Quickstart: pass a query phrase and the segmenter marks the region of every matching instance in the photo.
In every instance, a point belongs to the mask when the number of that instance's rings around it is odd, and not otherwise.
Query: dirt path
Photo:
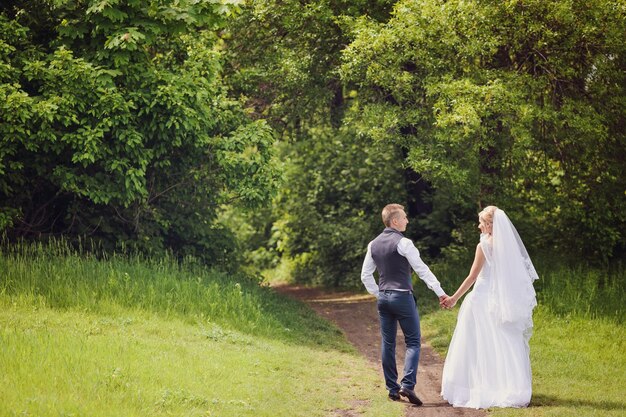
[[[380,341],[378,315],[374,299],[368,295],[357,295],[347,292],[328,292],[320,289],[295,286],[280,286],[275,289],[282,293],[307,303],[312,308],[321,316],[334,323],[344,332],[348,340],[367,358],[375,369],[381,373],[381,395],[385,395],[380,359]],[[452,407],[439,396],[440,391],[443,361],[433,349],[422,341],[420,360],[418,371],[417,384],[415,391],[424,403],[422,407],[416,407],[405,401],[406,407],[405,417],[463,416],[468,417],[485,417],[487,413],[477,410]],[[404,352],[403,338],[399,330],[397,358],[399,371],[403,368]]]

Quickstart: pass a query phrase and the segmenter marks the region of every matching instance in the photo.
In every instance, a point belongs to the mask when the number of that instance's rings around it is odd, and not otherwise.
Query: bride
[[[470,272],[454,295],[441,303],[444,308],[452,308],[473,284],[475,289],[464,299],[459,312],[455,329],[444,365],[441,396],[455,407],[485,408],[496,407],[526,407],[530,402],[532,380],[529,353],[529,339],[532,332],[532,311],[536,304],[535,292],[532,283],[538,277],[526,250],[515,228],[504,211],[494,206],[487,206],[479,215],[479,227],[482,233]]]

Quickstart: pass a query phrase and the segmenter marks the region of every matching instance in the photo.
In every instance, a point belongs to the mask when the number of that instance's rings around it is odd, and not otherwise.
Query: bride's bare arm
[[[466,278],[455,293],[445,302],[445,306],[449,308],[453,307],[456,303],[469,289],[473,285],[477,278],[482,268],[485,261],[485,256],[479,243],[476,248],[475,257],[473,263],[468,276]]]

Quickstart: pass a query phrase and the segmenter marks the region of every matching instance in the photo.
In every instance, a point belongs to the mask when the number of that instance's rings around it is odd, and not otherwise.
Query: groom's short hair
[[[382,220],[385,225],[385,226],[389,227],[391,224],[392,219],[402,210],[404,210],[403,206],[399,204],[388,204],[383,208],[382,213]]]

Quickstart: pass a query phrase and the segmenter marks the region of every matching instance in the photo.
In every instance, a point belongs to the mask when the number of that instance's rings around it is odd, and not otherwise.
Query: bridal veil
[[[487,258],[493,272],[490,288],[489,309],[500,323],[514,326],[523,332],[527,342],[532,332],[532,311],[537,304],[535,291],[533,287],[533,282],[538,276],[526,249],[516,229],[504,211],[496,208],[493,218],[492,241],[492,254]]]

